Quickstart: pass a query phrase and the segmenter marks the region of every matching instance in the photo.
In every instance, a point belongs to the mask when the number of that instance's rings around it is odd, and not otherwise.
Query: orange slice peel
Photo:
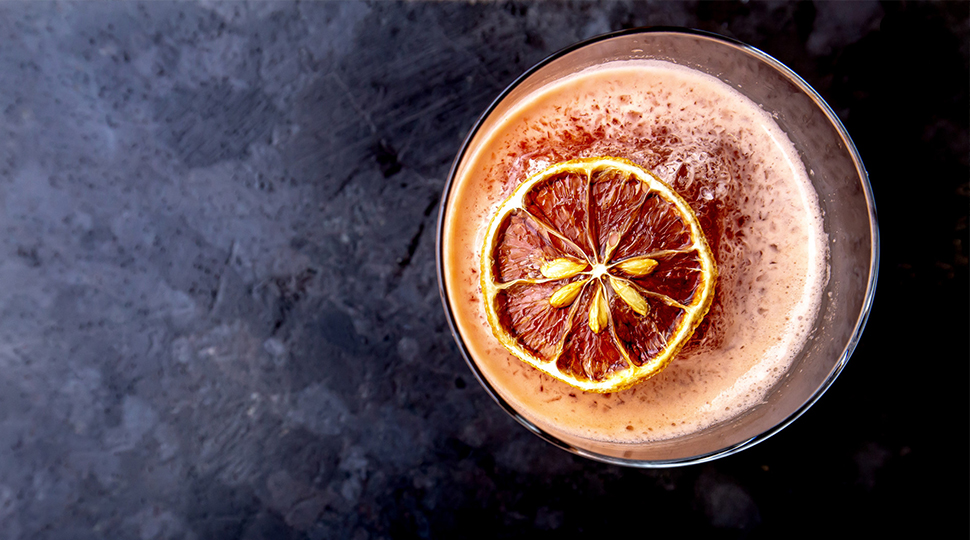
[[[551,376],[584,391],[605,393],[626,389],[661,372],[674,358],[706,315],[713,300],[717,271],[713,256],[696,215],[683,198],[653,174],[627,159],[597,156],[557,163],[523,181],[498,207],[486,232],[481,261],[481,284],[488,323],[498,341],[518,359]]]

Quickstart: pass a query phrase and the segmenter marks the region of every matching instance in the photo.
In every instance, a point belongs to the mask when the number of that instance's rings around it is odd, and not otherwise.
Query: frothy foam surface
[[[641,442],[685,435],[738,415],[763,400],[768,390],[782,377],[808,337],[817,313],[826,276],[826,238],[816,195],[794,147],[772,118],[740,93],[712,77],[681,67],[657,61],[623,61],[592,68],[537,90],[505,115],[489,132],[480,134],[459,170],[446,213],[443,243],[446,286],[458,328],[476,364],[496,391],[525,417],[547,431],[603,441]],[[714,252],[720,274],[713,306],[691,341],[664,372],[628,390],[611,394],[587,394],[536,371],[507,352],[492,335],[482,307],[479,267],[484,232],[497,206],[529,175],[561,160],[602,155],[627,158],[648,168],[679,192],[696,211]]]

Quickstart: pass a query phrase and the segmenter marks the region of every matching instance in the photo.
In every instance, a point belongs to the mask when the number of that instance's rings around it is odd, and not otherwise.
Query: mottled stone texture
[[[968,3],[384,3],[4,3],[0,12],[0,539],[418,538],[595,536],[636,521],[647,535],[787,538],[821,531],[902,532],[953,524],[967,532],[967,409]],[[440,306],[434,267],[434,231],[440,195],[451,161],[479,113],[521,72],[558,48],[611,29],[658,24],[700,27],[753,43],[793,67],[827,98],[853,134],[871,173],[884,235],[881,283],[868,331],[850,366],[825,398],[793,427],[750,451],[712,464],[668,471],[634,471],[590,462],[551,447],[509,419],[479,387],[457,352]],[[945,368],[941,381],[923,367]],[[953,425],[939,426],[939,406]]]

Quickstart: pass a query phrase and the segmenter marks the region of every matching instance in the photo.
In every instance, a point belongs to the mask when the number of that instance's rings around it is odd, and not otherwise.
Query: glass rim
[[[708,462],[734,454],[766,440],[786,427],[807,411],[828,389],[843,370],[858,344],[869,317],[875,294],[879,268],[880,250],[879,230],[874,198],[868,175],[858,150],[842,122],[825,100],[800,76],[774,57],[752,46],[738,40],[703,30],[666,26],[653,26],[622,30],[595,36],[571,45],[551,54],[520,75],[501,92],[478,118],[465,139],[451,166],[440,203],[435,236],[436,269],[439,292],[449,327],[462,356],[478,381],[490,396],[505,412],[538,437],[568,452],[603,463],[639,468],[668,468]],[[839,358],[825,379],[805,402],[783,420],[758,435],[715,451],[688,457],[665,460],[640,460],[615,457],[579,448],[543,430],[519,413],[501,397],[480,371],[457,328],[452,307],[448,298],[445,281],[442,239],[446,212],[457,172],[472,142],[490,115],[508,95],[542,68],[575,51],[600,42],[621,37],[647,33],[652,34],[667,33],[703,37],[738,49],[757,58],[780,73],[809,97],[837,131],[852,159],[866,200],[871,238],[869,277],[863,302],[853,330]]]

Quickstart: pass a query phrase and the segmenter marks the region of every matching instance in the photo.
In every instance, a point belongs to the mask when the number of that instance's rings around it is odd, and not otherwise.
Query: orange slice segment
[[[626,159],[599,156],[557,163],[526,180],[499,206],[488,227],[482,252],[481,282],[487,318],[494,335],[512,354],[535,368],[587,392],[612,392],[627,388],[662,371],[691,336],[711,306],[717,274],[714,259],[699,222],[687,202],[654,175]]]

